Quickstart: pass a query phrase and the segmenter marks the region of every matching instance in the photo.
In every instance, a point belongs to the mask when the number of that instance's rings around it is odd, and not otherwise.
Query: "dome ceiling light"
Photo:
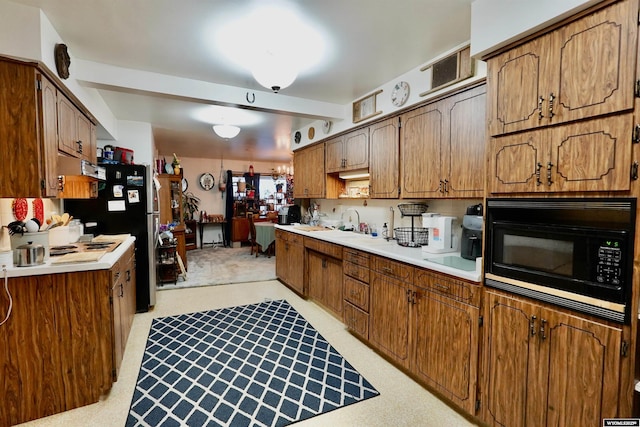
[[[225,124],[215,125],[213,127],[214,132],[220,137],[226,139],[230,139],[235,137],[240,133],[240,128],[237,126]]]

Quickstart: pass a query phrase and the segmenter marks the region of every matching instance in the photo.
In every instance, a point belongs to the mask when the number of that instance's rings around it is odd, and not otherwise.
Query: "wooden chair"
[[[256,229],[255,224],[253,218],[253,214],[248,214],[250,215],[247,215],[249,223],[249,239],[251,247],[251,250],[250,255],[252,255],[254,250],[255,250],[256,256],[257,258],[260,251],[260,248],[256,241]]]

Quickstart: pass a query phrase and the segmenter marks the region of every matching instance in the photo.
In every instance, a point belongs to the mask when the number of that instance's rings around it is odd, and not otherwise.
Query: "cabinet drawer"
[[[338,259],[342,259],[342,246],[318,240],[316,239],[308,238],[304,240],[304,246],[307,248],[315,251]]]
[[[438,274],[427,270],[416,268],[414,284],[419,287],[428,290],[430,293],[447,297],[476,307],[480,306],[480,286]]]
[[[343,260],[355,264],[369,268],[370,257],[367,253],[356,250],[349,248],[343,248]]]
[[[369,310],[369,286],[365,283],[359,281],[349,277],[344,276],[344,296],[345,300],[355,305],[363,310],[363,311],[368,312]]]
[[[303,236],[293,233],[277,229],[276,228],[275,233],[276,239],[280,239],[287,242],[297,244],[302,244],[303,240]]]
[[[369,283],[369,268],[346,261],[343,264],[343,273],[348,276],[352,277],[366,283]]]
[[[378,256],[372,258],[372,270],[400,281],[409,282],[412,280],[412,274],[413,268],[398,262],[386,258],[376,257]]]
[[[369,314],[361,310],[349,303],[345,303],[344,310],[344,316],[343,314],[344,321],[348,328],[355,333],[366,340],[368,340],[369,334]]]

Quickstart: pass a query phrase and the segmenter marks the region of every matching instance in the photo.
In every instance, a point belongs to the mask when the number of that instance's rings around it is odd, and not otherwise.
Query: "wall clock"
[[[408,82],[403,81],[399,81],[394,87],[391,94],[391,100],[393,105],[397,107],[401,106],[407,101],[409,94],[410,90]]]
[[[210,190],[214,187],[214,183],[215,184],[213,175],[209,173],[205,173],[200,176],[199,181],[199,182],[201,186],[204,190]]]
[[[328,134],[330,132],[332,123],[331,121],[323,121],[322,129],[324,134]]]
[[[294,142],[297,144],[301,142],[301,133],[298,131],[296,131],[294,135]]]
[[[185,193],[188,187],[188,182],[185,177],[184,179],[183,177],[182,182],[182,192]]]

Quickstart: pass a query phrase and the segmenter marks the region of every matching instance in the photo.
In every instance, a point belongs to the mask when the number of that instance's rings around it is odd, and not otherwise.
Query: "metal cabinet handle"
[[[407,302],[411,303],[411,290],[408,289],[406,290]]]
[[[555,114],[553,111],[553,109],[555,97],[553,93],[550,93],[549,100],[549,118],[553,118]]]
[[[541,178],[540,180],[542,164],[539,162],[537,162],[536,167],[535,173],[536,177],[536,184],[537,186],[541,185]]]
[[[81,139],[80,141],[79,139],[76,143],[78,146],[77,152],[80,154],[84,153],[83,152],[83,148]]]
[[[539,96],[538,103],[538,119],[541,120],[544,118],[543,110],[543,106],[544,98],[541,96]]]
[[[532,337],[536,335],[535,324],[536,316],[534,315],[533,314],[530,318],[530,322],[529,326],[530,330],[530,334]]]
[[[545,326],[547,322],[545,319],[541,319],[540,324],[540,328],[539,330],[541,339],[544,340],[546,339]]]
[[[547,185],[550,186],[554,183],[553,182],[551,176],[552,175],[551,172],[552,168],[554,165],[550,162],[548,162],[547,167]]]
[[[448,185],[449,181],[446,179],[442,182],[444,182],[444,193],[448,193],[449,189],[448,191]]]

